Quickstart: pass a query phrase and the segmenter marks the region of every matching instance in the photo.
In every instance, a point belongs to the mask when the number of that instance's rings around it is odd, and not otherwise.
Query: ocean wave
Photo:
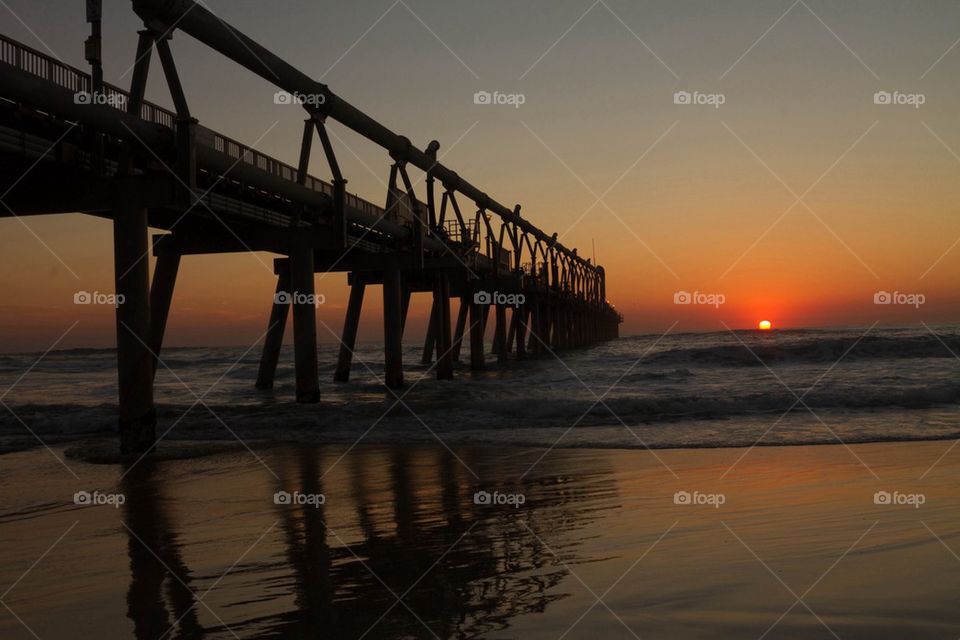
[[[622,377],[621,383],[652,381],[682,381],[694,377],[695,374],[688,369],[674,369],[666,371],[633,371]]]
[[[295,404],[293,355],[285,346],[273,390],[254,390],[259,353],[241,348],[175,348],[163,351],[172,373],[160,367],[155,387],[159,434],[174,425],[173,437],[187,440],[235,438],[231,432],[265,441],[354,442],[368,430],[378,439],[417,439],[432,432],[463,441],[518,441],[549,446],[561,432],[570,446],[616,446],[609,433],[624,431],[624,424],[676,445],[701,446],[724,441],[734,447],[743,425],[758,421],[766,428],[776,420],[816,422],[805,407],[843,422],[853,416],[869,416],[870,439],[927,437],[929,430],[916,428],[917,417],[902,421],[896,416],[952,415],[956,420],[938,425],[937,433],[954,432],[960,422],[960,365],[950,351],[960,353],[960,329],[939,327],[940,338],[919,329],[879,329],[865,336],[857,329],[693,334],[623,338],[592,348],[493,366],[482,372],[470,372],[465,362],[457,366],[456,381],[435,380],[433,366],[419,364],[420,347],[406,345],[406,386],[395,394],[382,387],[382,348],[374,343],[360,346],[350,383],[331,383],[336,350],[321,350],[321,404]],[[46,442],[73,440],[89,435],[112,437],[117,425],[117,374],[113,349],[53,351],[39,362],[20,353],[0,358],[0,387],[14,385],[4,401],[14,412],[0,411],[0,453],[36,443],[35,433]],[[812,442],[812,434],[797,432],[783,438],[788,443]],[[754,353],[775,372],[764,371]],[[802,405],[791,390],[805,394]]]
[[[563,448],[626,448],[683,449],[764,446],[807,445],[949,439],[960,437],[960,413],[956,408],[930,411],[869,411],[856,413],[822,410],[815,416],[800,412],[774,417],[763,415],[722,422],[693,419],[669,423],[637,424],[632,422],[589,425],[574,429],[553,422],[538,426],[528,423],[522,428],[492,428],[466,424],[438,423],[424,418],[431,428],[414,419],[385,420],[372,430],[367,422],[327,420],[315,413],[301,413],[295,420],[288,415],[267,414],[238,417],[217,410],[230,429],[207,413],[197,413],[179,422],[168,432],[164,426],[174,422],[161,416],[160,456],[188,457],[230,449],[241,454],[287,443],[351,445],[358,444],[381,444],[512,447]],[[45,445],[66,448],[66,455],[91,461],[116,462],[116,436],[113,428],[101,428],[70,436],[39,433]],[[42,446],[36,438],[19,438],[0,432],[0,454],[9,454]],[[112,415],[103,415],[103,425],[114,424]]]
[[[813,388],[799,403],[791,391],[781,386],[733,396],[724,394],[651,392],[644,395],[596,396],[586,393],[541,401],[491,394],[462,395],[452,399],[444,394],[411,394],[402,403],[370,393],[365,401],[340,402],[315,405],[283,403],[195,406],[183,422],[188,425],[224,421],[232,428],[263,429],[268,439],[271,430],[340,428],[360,431],[377,422],[384,430],[403,422],[427,424],[443,430],[513,430],[574,425],[581,427],[616,424],[667,424],[691,420],[728,421],[743,417],[778,416],[791,409],[796,412],[829,410],[882,412],[954,407],[960,403],[960,383],[944,382],[928,385]],[[18,419],[9,414],[0,416],[0,434],[22,433],[24,422],[39,432],[57,435],[111,431],[116,425],[116,405],[32,404],[11,406]],[[158,422],[170,424],[183,419],[191,404],[158,404]]]
[[[960,351],[960,335],[953,334],[944,336],[922,335],[892,337],[888,336],[835,336],[810,339],[801,339],[794,342],[776,343],[751,336],[742,344],[731,337],[730,344],[671,348],[651,355],[644,359],[644,363],[661,364],[681,364],[731,366],[759,366],[783,363],[832,363],[840,360],[881,359],[952,358]]]

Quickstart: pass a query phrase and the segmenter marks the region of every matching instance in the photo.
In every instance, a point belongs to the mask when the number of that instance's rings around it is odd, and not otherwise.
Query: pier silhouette
[[[155,445],[156,419],[153,384],[182,255],[275,252],[276,289],[270,311],[256,387],[272,388],[288,315],[292,315],[297,402],[312,403],[320,401],[314,274],[346,272],[350,290],[334,379],[349,380],[361,309],[368,284],[383,287],[384,384],[391,389],[403,386],[402,339],[412,293],[430,293],[433,303],[421,360],[433,363],[438,379],[452,379],[463,341],[467,341],[471,371],[487,367],[486,336],[497,361],[540,356],[616,338],[622,317],[606,300],[605,271],[521,215],[521,205],[505,206],[438,161],[436,140],[421,149],[190,0],[134,0],[133,9],[143,21],[129,91],[107,84],[102,77],[100,3],[88,1],[86,56],[91,68],[86,73],[0,34],[0,190],[5,191],[0,217],[78,212],[113,220],[116,299],[120,447],[126,453],[150,451]],[[271,83],[303,107],[304,125],[297,167],[289,165],[205,127],[192,115],[172,51],[171,37],[180,31]],[[327,127],[331,120],[358,133],[387,151],[388,187],[383,207],[348,192]],[[175,107],[172,112],[144,99],[154,51]],[[307,173],[316,140],[329,171],[330,181]],[[422,187],[410,178],[414,169],[425,175]],[[149,257],[157,259],[151,283]],[[460,301],[455,321],[450,301]],[[165,232],[149,237],[151,227]]]

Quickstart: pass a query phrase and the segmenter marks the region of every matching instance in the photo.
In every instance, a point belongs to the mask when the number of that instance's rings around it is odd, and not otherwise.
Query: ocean
[[[166,348],[157,378],[158,434],[169,440],[258,440],[311,443],[442,443],[448,445],[488,444],[545,447],[673,448],[842,443],[953,438],[960,435],[960,326],[940,326],[931,328],[863,328],[685,333],[625,337],[596,347],[499,365],[488,355],[488,371],[473,373],[465,363],[457,367],[454,381],[437,381],[431,366],[420,365],[420,344],[405,344],[406,386],[394,394],[382,388],[382,346],[371,342],[357,349],[351,382],[332,383],[337,344],[320,345],[322,403],[315,405],[294,404],[292,350],[284,347],[273,391],[254,389],[260,347]],[[111,349],[75,349],[38,353],[0,355],[0,390],[15,385],[2,399],[13,412],[0,412],[0,443],[7,450],[36,445],[35,436],[57,442],[110,434],[115,428],[116,379],[115,354]]]

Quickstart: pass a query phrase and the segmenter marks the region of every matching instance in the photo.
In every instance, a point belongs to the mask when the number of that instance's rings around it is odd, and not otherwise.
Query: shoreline
[[[832,438],[809,442],[757,442],[750,444],[719,444],[700,443],[681,446],[671,445],[649,445],[623,446],[600,444],[559,444],[528,442],[496,442],[458,441],[454,438],[442,442],[433,437],[418,442],[381,440],[373,439],[367,441],[288,439],[243,438],[242,444],[235,439],[196,439],[171,437],[158,442],[155,458],[159,460],[198,457],[236,450],[246,450],[247,446],[264,450],[282,447],[351,447],[362,446],[402,448],[406,447],[443,446],[462,448],[508,448],[512,450],[542,450],[653,451],[740,450],[756,448],[834,447],[851,447],[871,445],[960,441],[960,432],[953,434],[924,437],[906,436],[891,436],[885,439],[843,440]],[[0,435],[0,456],[50,447],[60,447],[68,458],[99,464],[112,464],[139,458],[140,454],[122,456],[114,450],[118,445],[116,436],[93,432],[67,436],[45,436],[43,444],[30,436]],[[197,448],[199,453],[192,455],[184,449]]]

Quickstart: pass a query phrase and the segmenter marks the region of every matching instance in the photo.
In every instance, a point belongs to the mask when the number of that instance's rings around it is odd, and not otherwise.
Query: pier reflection
[[[160,483],[154,481],[156,474],[156,462],[145,460],[132,468],[122,481],[122,491],[127,498],[123,520],[127,531],[131,578],[127,594],[127,615],[133,621],[136,638],[154,640],[163,637],[190,639],[203,637],[204,631],[200,625],[195,607],[191,574],[182,559],[175,526],[171,519]],[[169,633],[176,628],[176,636]]]
[[[279,476],[272,490],[325,495],[324,505],[259,505],[277,526],[217,587],[216,616],[194,602],[193,592],[202,595],[219,576],[193,577],[184,562],[178,537],[178,523],[171,518],[155,470],[146,464],[126,479],[126,523],[131,572],[127,611],[138,639],[224,637],[255,638],[475,638],[506,630],[516,617],[539,613],[570,594],[557,587],[568,574],[567,566],[591,560],[580,556],[579,547],[587,526],[617,504],[616,482],[601,453],[590,470],[563,470],[562,456],[519,481],[530,460],[515,465],[498,463],[475,451],[452,453],[442,448],[358,448],[341,458],[342,449],[298,448],[277,453],[269,462]],[[477,487],[526,496],[522,506],[474,504]],[[468,468],[476,470],[485,482],[479,483]]]

